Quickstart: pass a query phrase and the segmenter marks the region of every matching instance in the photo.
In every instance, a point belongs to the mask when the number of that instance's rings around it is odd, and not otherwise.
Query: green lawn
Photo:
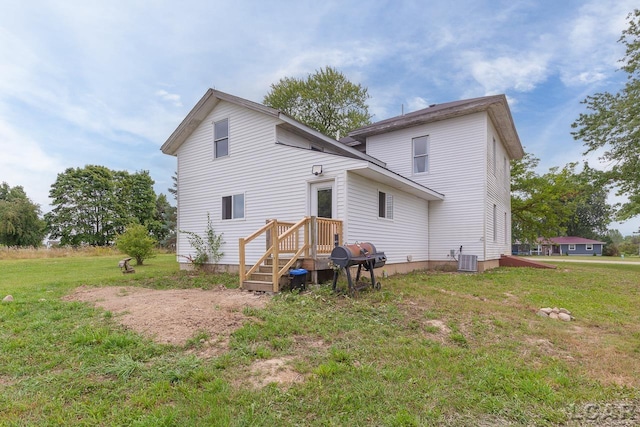
[[[623,257],[619,256],[615,257],[609,256],[563,256],[553,255],[555,256],[543,256],[533,255],[531,256],[524,256],[527,258],[532,258],[543,262],[547,261],[548,262],[560,261],[561,262],[569,262],[573,260],[601,262],[613,261],[614,262],[623,262],[640,263],[640,258],[638,255],[626,256]]]
[[[228,353],[204,360],[192,355],[193,342],[184,348],[157,344],[119,326],[110,313],[84,304],[59,299],[79,285],[173,287],[211,287],[223,280],[233,286],[234,278],[178,273],[174,255],[162,255],[137,268],[135,275],[122,275],[117,267],[119,256],[24,260],[0,260],[0,297],[10,293],[16,301],[0,305],[0,425],[130,425],[137,426],[230,425],[234,426],[315,425],[549,425],[590,422],[599,425],[614,416],[640,422],[640,265],[566,264],[555,270],[499,269],[476,275],[423,272],[386,278],[381,292],[363,292],[355,299],[332,294],[325,285],[303,294],[280,294],[263,309],[245,309],[251,319],[232,335]],[[287,356],[304,381],[287,387],[273,384],[258,389],[245,382],[253,361]],[[572,311],[576,321],[566,323],[536,316],[536,309],[547,306],[564,307]]]

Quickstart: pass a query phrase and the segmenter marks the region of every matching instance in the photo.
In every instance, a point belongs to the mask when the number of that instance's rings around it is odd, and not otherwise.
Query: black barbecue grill
[[[386,257],[384,252],[377,252],[375,247],[372,243],[366,242],[348,245],[336,246],[332,251],[330,257],[334,267],[333,290],[336,292],[338,275],[340,270],[344,269],[348,280],[348,292],[352,294],[369,286],[380,290],[381,284],[375,280],[374,268],[379,268],[384,266],[386,262]],[[370,283],[360,281],[362,268],[370,272]],[[358,265],[356,278],[354,283],[351,276],[350,267]]]

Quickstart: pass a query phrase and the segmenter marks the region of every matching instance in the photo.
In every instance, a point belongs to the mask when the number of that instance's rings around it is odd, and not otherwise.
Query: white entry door
[[[311,183],[310,200],[310,215],[323,218],[335,218],[336,214],[334,181],[325,181],[327,182]]]

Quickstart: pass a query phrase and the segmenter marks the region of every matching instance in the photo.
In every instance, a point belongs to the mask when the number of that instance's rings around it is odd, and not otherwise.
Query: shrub
[[[125,232],[117,236],[116,241],[116,246],[118,250],[136,259],[136,265],[142,265],[144,260],[154,256],[156,241],[153,237],[150,236],[146,227],[139,224],[135,224],[128,226]]]
[[[207,225],[204,238],[195,232],[180,230],[180,232],[186,234],[190,244],[196,252],[196,256],[186,255],[188,256],[180,255],[187,259],[195,266],[200,268],[209,262],[213,265],[213,269],[215,272],[218,263],[224,254],[221,250],[222,245],[225,243],[221,234],[216,234],[209,214],[207,214]]]
[[[605,244],[603,251],[603,255],[606,256],[612,256],[616,257],[620,256],[620,252],[618,247],[619,246],[614,243],[610,243],[606,245]]]

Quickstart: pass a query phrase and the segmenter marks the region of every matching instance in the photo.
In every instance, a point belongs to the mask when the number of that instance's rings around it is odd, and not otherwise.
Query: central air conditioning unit
[[[458,261],[458,271],[463,272],[478,272],[477,263],[477,255],[460,254]]]

